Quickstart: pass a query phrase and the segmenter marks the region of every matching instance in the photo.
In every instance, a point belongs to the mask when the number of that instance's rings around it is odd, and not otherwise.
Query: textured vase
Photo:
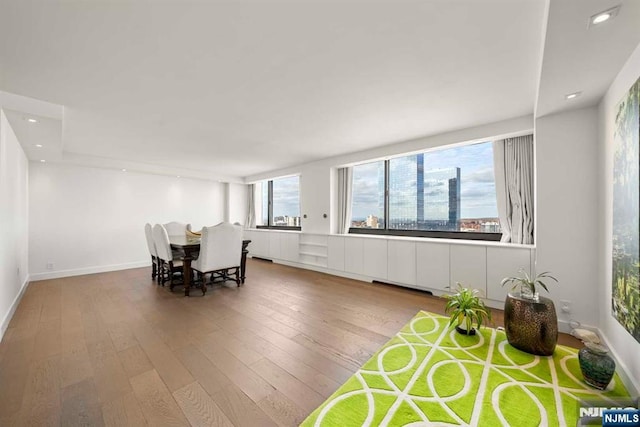
[[[558,336],[558,325],[555,307],[552,300],[540,296],[537,301],[521,297],[520,293],[509,293],[505,302],[504,315],[505,330],[508,342],[514,347],[525,352],[537,355],[549,356],[554,352]]]
[[[585,343],[585,347],[580,350],[578,355],[581,370],[586,383],[595,388],[602,390],[606,389],[614,374],[615,370],[615,362],[607,353],[607,349],[602,346],[597,344]]]

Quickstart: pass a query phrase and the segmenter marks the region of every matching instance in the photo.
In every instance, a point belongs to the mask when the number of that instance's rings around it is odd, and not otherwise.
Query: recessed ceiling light
[[[594,24],[598,24],[606,21],[611,18],[611,15],[608,13],[603,13],[599,15],[598,15],[592,19],[592,23]]]
[[[30,123],[37,123],[37,120],[33,118],[29,118],[26,120]]]
[[[40,160],[41,163],[45,163],[47,161],[43,159]]]
[[[181,176],[179,175],[177,175],[177,178],[181,178]]]
[[[611,20],[613,18],[619,13],[620,5],[614,7],[598,13],[590,17],[588,26],[590,27],[598,25]]]
[[[123,168],[122,171],[122,172],[126,172],[128,170]]]
[[[576,98],[580,96],[581,94],[581,92],[576,92],[572,93],[565,95],[565,99],[567,100],[571,100]]]
[[[36,144],[35,147],[37,148],[41,148],[44,146],[41,144]]]

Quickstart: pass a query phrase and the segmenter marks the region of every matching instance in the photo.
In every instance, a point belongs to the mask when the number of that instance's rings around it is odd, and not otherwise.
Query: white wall
[[[236,222],[245,225],[248,207],[248,186],[244,184],[230,183],[229,182],[226,203],[227,217],[228,222],[234,223]]]
[[[604,336],[617,357],[618,363],[622,364],[635,383],[637,391],[640,394],[640,345],[617,321],[612,315],[611,311],[612,279],[612,213],[613,199],[612,194],[613,178],[613,158],[614,144],[613,137],[615,126],[615,107],[626,93],[631,86],[640,76],[640,45],[639,45],[610,87],[599,107],[599,150],[600,159],[599,163],[600,181],[598,190],[602,195],[598,208],[602,218],[599,229],[599,266],[596,297],[599,303],[599,325]]]
[[[536,150],[536,224],[537,272],[550,271],[560,282],[550,284],[550,297],[555,301],[557,310],[562,300],[570,301],[572,312],[570,316],[558,311],[559,321],[567,322],[572,318],[584,325],[597,326],[599,308],[596,297],[598,264],[598,230],[600,219],[597,208],[598,195],[597,156],[597,109],[593,107],[541,117],[536,120],[535,138]]]
[[[225,209],[223,184],[217,182],[77,166],[49,163],[42,164],[32,162],[30,166],[29,217],[30,226],[29,241],[29,267],[32,280],[136,267],[149,264],[149,258],[144,235],[144,224],[177,221],[191,223],[194,230],[215,224],[223,220]],[[47,263],[53,263],[53,269],[47,269]]]
[[[0,319],[1,323],[0,338],[1,340],[28,280],[28,175],[29,163],[3,111],[0,110]]]

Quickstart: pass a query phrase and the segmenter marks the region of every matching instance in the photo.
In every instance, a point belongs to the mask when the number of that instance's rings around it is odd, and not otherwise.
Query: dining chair
[[[205,280],[205,275],[211,273],[211,282],[219,281],[234,280],[239,287],[241,281],[240,274],[240,270],[242,250],[242,228],[227,222],[223,222],[215,226],[209,227],[203,227],[201,233],[201,243],[199,257],[191,263],[192,268],[197,274],[201,280]],[[234,270],[235,279],[232,279],[229,275],[230,270]]]
[[[150,223],[145,223],[145,235],[148,248],[151,257],[152,263],[152,280],[155,280],[157,275],[159,277],[158,270],[159,272],[157,253],[153,237],[152,231],[152,227]]]
[[[168,236],[184,236],[188,233],[186,232],[191,230],[191,224],[187,224],[179,222],[173,221],[162,225],[167,232]],[[180,250],[173,250],[173,258],[181,258],[185,256],[184,251]]]
[[[190,230],[192,224],[187,224],[179,222],[173,221],[162,225],[166,230],[168,235],[171,236],[181,235],[185,235],[187,230]]]
[[[167,280],[169,281],[171,288],[173,286],[174,274],[182,273],[183,262],[179,260],[174,260],[173,254],[170,245],[169,236],[165,228],[160,223],[153,226],[152,233],[159,261],[159,280],[163,287]]]

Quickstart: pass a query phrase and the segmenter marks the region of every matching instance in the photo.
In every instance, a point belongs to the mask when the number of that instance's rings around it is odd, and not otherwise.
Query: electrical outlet
[[[49,270],[53,270],[54,266],[54,263],[53,262],[49,262],[46,264],[46,268]]]
[[[562,300],[560,301],[561,305],[561,311],[564,313],[571,313],[571,302],[567,300]]]

